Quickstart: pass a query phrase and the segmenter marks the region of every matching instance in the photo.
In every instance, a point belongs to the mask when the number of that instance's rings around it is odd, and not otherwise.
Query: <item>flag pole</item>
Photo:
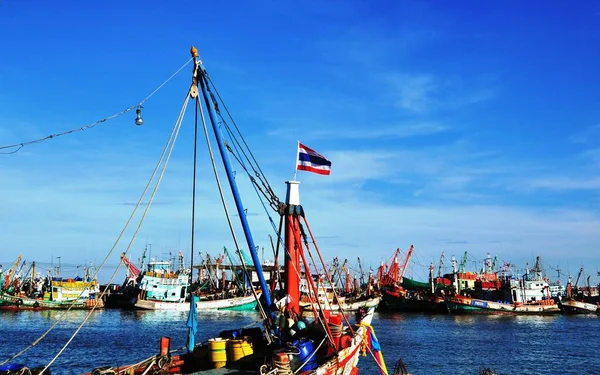
[[[296,180],[298,163],[299,153],[299,141],[297,141],[297,150],[295,158],[295,168],[293,178],[292,180],[294,181]]]

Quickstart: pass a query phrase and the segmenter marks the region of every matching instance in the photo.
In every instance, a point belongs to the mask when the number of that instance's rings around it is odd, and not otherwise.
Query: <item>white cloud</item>
[[[542,189],[562,191],[573,190],[590,190],[594,191],[600,189],[600,177],[591,177],[583,178],[579,177],[553,176],[555,177],[536,178],[528,181],[527,185],[532,188],[537,189]]]
[[[450,127],[442,124],[431,122],[424,122],[422,123],[410,123],[394,125],[386,125],[374,123],[365,123],[360,129],[343,127],[336,129],[319,130],[307,133],[305,138],[312,139],[322,139],[330,137],[334,137],[338,139],[352,139],[365,140],[385,138],[386,139],[399,139],[431,135],[449,131]]]
[[[600,124],[595,124],[597,125],[590,126],[580,131],[573,134],[569,138],[571,142],[583,144],[596,143],[600,141]]]
[[[455,109],[487,101],[494,98],[498,89],[494,79],[479,79],[475,78],[468,81],[454,77],[449,77],[427,73],[423,74],[407,74],[403,72],[392,72],[382,77],[383,81],[390,89],[390,100],[399,108],[422,115],[443,109]]]
[[[422,75],[396,75],[388,78],[390,83],[396,88],[398,97],[396,104],[401,108],[416,112],[424,112],[434,107],[437,100],[436,95],[440,89],[439,79],[433,75],[424,74]]]

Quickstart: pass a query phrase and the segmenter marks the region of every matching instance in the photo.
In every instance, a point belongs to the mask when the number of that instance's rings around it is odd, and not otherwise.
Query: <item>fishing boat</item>
[[[534,302],[526,302],[528,303],[516,302],[512,303],[499,301],[490,301],[472,298],[468,296],[459,295],[447,296],[446,303],[451,314],[459,314],[463,313],[472,314],[528,314],[539,315],[556,314],[562,312],[556,302],[551,299],[547,299]]]
[[[12,269],[4,278],[0,292],[0,310],[44,310],[55,309],[59,310],[72,309],[85,309],[100,308],[104,307],[102,299],[98,298],[100,292],[98,283],[95,278],[91,278],[87,272],[85,278],[78,277],[65,279],[60,277],[35,277],[35,261],[27,274],[31,273],[31,278],[25,277],[23,281],[18,277],[17,266],[21,260],[20,255]]]
[[[264,206],[267,213],[269,205],[280,218],[279,229],[270,218],[277,236],[277,248],[285,255],[284,276],[284,287],[279,294],[268,288],[230,161],[228,151],[241,158],[251,154],[236,125],[235,133],[229,133],[230,125],[234,123],[228,112],[220,112],[226,108],[199,57],[198,51],[192,46],[193,73],[191,85],[172,134],[177,134],[190,98],[196,103],[195,121],[196,129],[201,125],[204,130],[221,200],[236,249],[240,248],[226,203],[212,151],[207,122],[211,125],[244,235],[263,292],[260,298],[254,293],[262,320],[256,327],[236,327],[219,333],[197,345],[195,339],[197,328],[197,296],[191,295],[187,323],[189,328],[186,353],[180,354],[171,351],[169,337],[155,338],[161,344],[159,353],[126,366],[94,362],[90,375],[107,374],[139,374],[147,375],[170,374],[239,374],[281,375],[297,373],[327,375],[341,375],[358,374],[358,365],[361,354],[371,353],[383,373],[387,373],[377,338],[371,325],[374,309],[360,310],[353,317],[346,314],[342,307],[337,314],[315,305],[313,319],[302,319],[300,307],[300,281],[303,274],[319,273],[315,262],[307,263],[307,255],[312,259],[319,259],[323,269],[325,265],[303,207],[300,203],[299,182],[294,179],[286,182],[287,192],[285,201],[279,201],[253,157],[245,160],[244,167],[253,183],[260,183],[261,191],[257,190],[259,198],[269,200]],[[323,171],[328,161],[313,150],[298,144],[297,169],[310,168]],[[194,255],[194,225],[195,183],[192,193],[192,217],[191,254]],[[236,133],[235,139],[226,145],[222,129],[226,129],[230,137]],[[316,297],[316,288],[308,277],[308,290]],[[244,147],[245,153],[235,153],[234,146]],[[122,363],[121,358],[113,358],[113,364]],[[150,209],[153,195],[144,209]],[[169,151],[175,142],[168,139]],[[326,279],[331,283],[330,276],[325,272]],[[197,162],[194,156],[194,171]],[[22,351],[10,359],[15,359]],[[89,350],[102,350],[96,347]]]
[[[433,282],[433,266],[430,267],[430,283],[421,282],[404,276],[415,247],[411,245],[405,257],[404,261],[401,266],[397,258],[400,254],[400,248],[397,249],[391,259],[390,265],[385,264],[381,264],[378,271],[378,279],[380,279],[382,300],[382,309],[393,311],[408,312],[424,312],[447,313],[447,309],[443,297],[435,293]]]
[[[0,310],[19,310],[80,309],[102,308],[104,305],[102,299],[98,298],[100,293],[97,281],[86,281],[79,279],[67,279],[53,278],[50,285],[51,291],[45,292],[43,298],[30,298],[23,294],[12,295],[5,293],[0,293]]]
[[[242,296],[237,288],[235,294],[230,291],[222,288],[220,293],[206,293],[199,291],[190,292],[190,269],[186,268],[183,261],[184,257],[181,251],[178,255],[179,263],[178,269],[174,270],[170,261],[151,260],[147,265],[146,271],[142,272],[122,253],[121,259],[127,268],[127,276],[119,292],[113,292],[111,296],[107,297],[111,307],[130,308],[145,310],[166,310],[185,311],[189,310],[189,302],[192,294],[197,295],[196,310],[217,310],[254,311],[256,307],[256,300],[250,292],[246,292]]]
[[[310,316],[315,308],[318,308],[319,304],[324,309],[335,312],[342,310],[346,312],[355,312],[364,309],[376,308],[380,302],[380,298],[374,296],[370,297],[366,295],[352,296],[335,296],[333,286],[320,284],[317,288],[317,295],[316,300],[310,297],[310,294],[306,292],[301,294],[300,307],[303,315],[307,315]],[[304,283],[305,286],[305,279],[303,279]]]
[[[571,277],[568,279],[565,298],[559,300],[559,305],[563,313],[568,314],[587,314],[600,313],[600,303],[596,302],[592,295],[592,289],[589,282],[589,276],[587,280],[588,282],[587,288],[578,291],[577,285],[584,271],[584,267],[582,266],[574,284],[573,283]]]
[[[517,280],[513,279],[509,280],[506,301],[500,300],[493,301],[475,298],[467,294],[465,295],[458,294],[447,296],[446,301],[448,308],[451,313],[477,313],[490,314],[499,313],[522,314],[556,314],[562,312],[556,301],[551,297],[548,282],[540,278],[534,278],[532,281],[525,278]]]
[[[573,299],[559,300],[559,306],[562,312],[566,314],[589,314],[600,313],[600,305],[598,304],[590,303]]]

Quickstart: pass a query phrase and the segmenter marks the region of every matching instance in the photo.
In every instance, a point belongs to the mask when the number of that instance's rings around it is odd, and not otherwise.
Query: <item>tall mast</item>
[[[268,287],[263,273],[261,264],[243,205],[237,186],[225,144],[224,145],[223,136],[220,125],[216,118],[216,112],[218,109],[211,92],[209,92],[207,73],[200,62],[194,78],[200,86],[209,117],[212,126],[228,180],[247,243],[256,271],[260,284],[266,305],[270,306],[272,302]],[[195,63],[198,55],[193,47],[192,52]]]

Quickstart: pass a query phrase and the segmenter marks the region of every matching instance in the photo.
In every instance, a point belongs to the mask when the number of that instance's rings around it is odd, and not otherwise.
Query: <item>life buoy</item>
[[[16,300],[16,305],[19,306],[23,304],[23,300],[20,298]]]
[[[37,301],[33,303],[33,307],[36,308],[38,308],[40,306],[39,301],[38,303]]]

